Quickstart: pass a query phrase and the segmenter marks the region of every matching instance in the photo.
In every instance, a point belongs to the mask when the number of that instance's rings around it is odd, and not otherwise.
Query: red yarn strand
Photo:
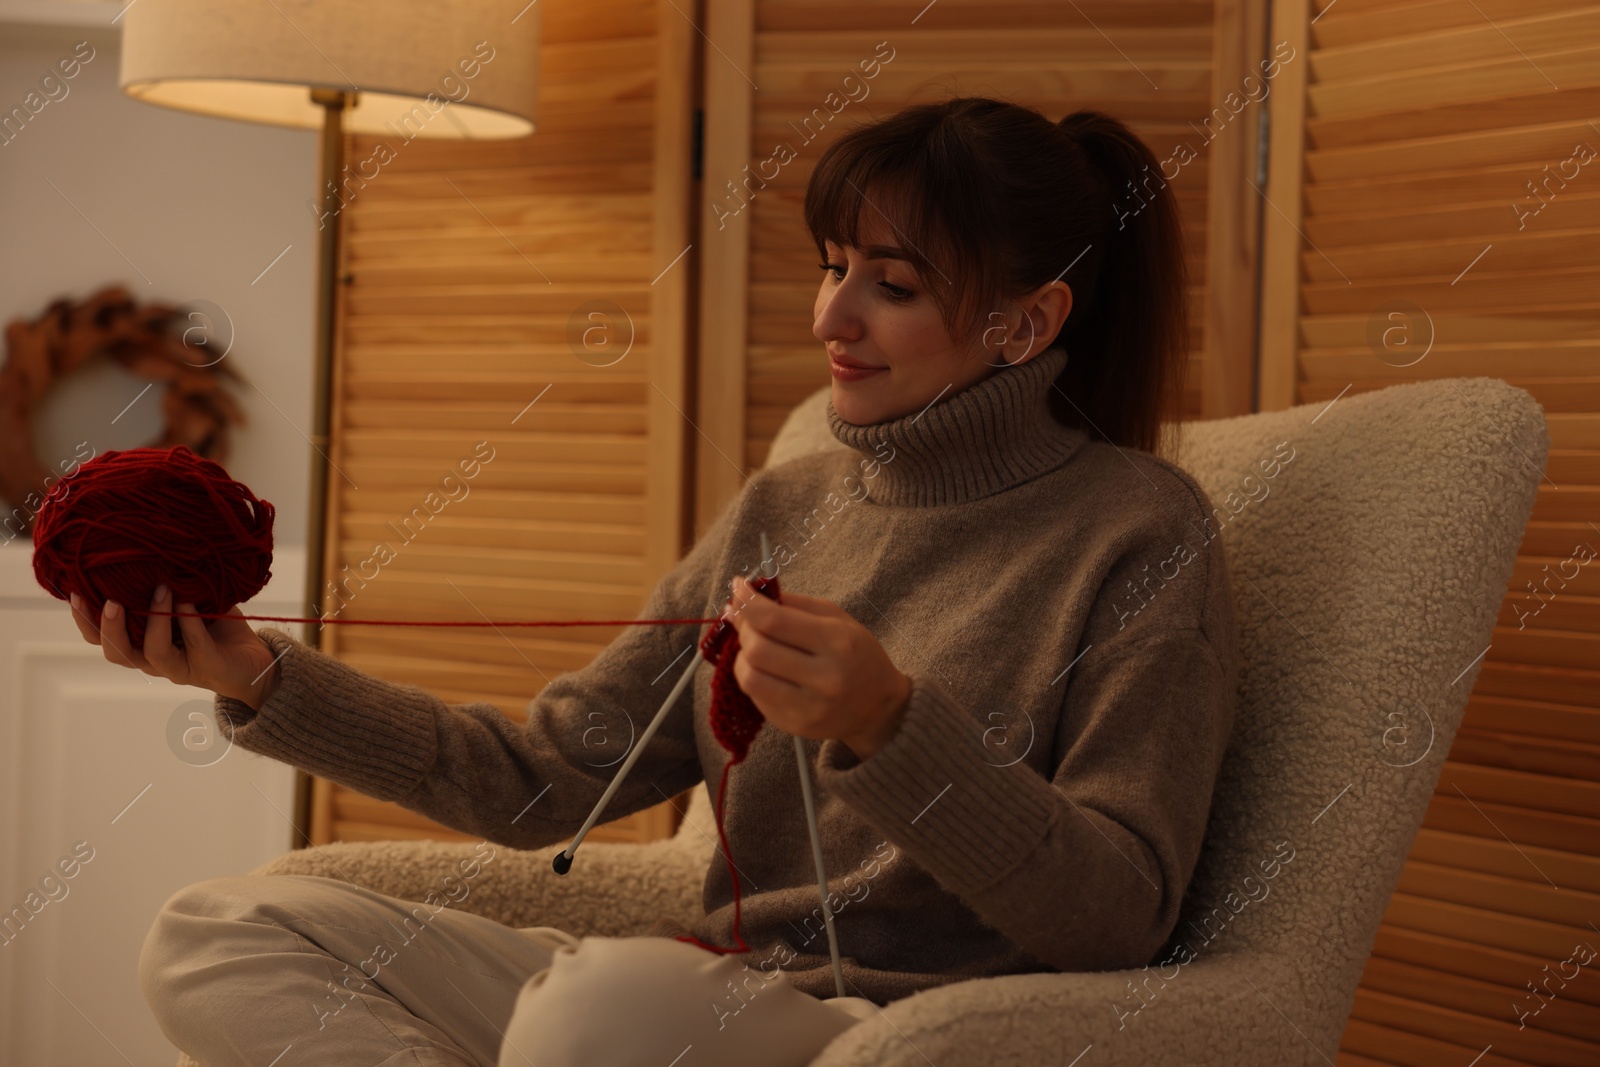
[[[678,625],[715,623],[721,621],[721,616],[709,618],[684,618],[589,620],[450,621],[314,618],[257,615],[234,616],[246,620],[297,623],[391,626],[458,627],[565,627],[590,626]],[[160,611],[151,609],[145,614],[176,617],[195,617],[211,619],[229,617],[229,612],[213,613]]]
[[[133,646],[141,648],[148,619],[168,616],[175,645],[183,647],[179,617],[228,618],[229,609],[254,597],[271,578],[273,504],[258,499],[219,465],[180,445],[170,448],[142,448],[102,453],[53,486],[33,524],[34,570],[38,583],[62,601],[77,593],[96,619],[109,599],[126,606],[125,625]],[[700,655],[713,665],[709,719],[714,737],[731,756],[722,771],[716,810],[717,830],[733,886],[735,947],[711,946],[692,936],[676,938],[720,954],[751,951],[741,933],[742,890],[723,823],[730,769],[744,759],[766,720],[739,685],[733,669],[740,648],[736,629],[723,617],[609,620],[443,621],[318,618],[241,615],[246,620],[316,624],[469,627],[543,627],[713,624],[698,644]],[[145,610],[158,584],[167,584],[175,602],[193,605],[191,612]],[[749,583],[761,595],[780,601],[778,579],[759,575]]]
[[[129,638],[139,648],[150,616],[227,618],[231,607],[249,600],[265,586],[270,575],[274,505],[256,498],[244,484],[230,479],[223,467],[181,445],[170,449],[152,448],[109,451],[81,465],[74,475],[52,487],[33,525],[35,576],[41,586],[63,601],[77,592],[94,619],[109,599],[125,606]],[[304,624],[451,627],[555,627],[708,624],[719,618],[563,620],[399,620],[257,615],[242,615],[245,620]],[[175,603],[192,603],[197,610],[190,612],[146,610],[157,584],[171,588]],[[174,642],[182,647],[181,630],[173,623]]]
[[[707,944],[692,935],[679,936],[675,940],[688,941],[715,953],[726,954],[750,951],[741,934],[741,887],[724,829],[724,800],[728,775],[733,765],[742,761],[766,720],[739,685],[733,668],[739,649],[739,639],[734,626],[724,620],[712,627],[699,644],[701,655],[716,666],[711,680],[710,725],[714,736],[731,757],[723,768],[716,813],[717,828],[732,882],[735,908],[733,930],[736,947],[723,948]],[[756,592],[781,602],[778,578],[758,575],[749,582]]]
[[[741,913],[741,890],[736,868],[732,860],[731,851],[724,829],[722,816],[729,772],[738,760],[731,760],[724,766],[721,776],[716,814],[716,822],[722,851],[727,860],[734,891],[734,937],[736,944],[734,948],[724,948],[708,944],[691,934],[676,936],[675,940],[687,942],[717,954],[734,954],[751,950],[745,942],[740,931]]]

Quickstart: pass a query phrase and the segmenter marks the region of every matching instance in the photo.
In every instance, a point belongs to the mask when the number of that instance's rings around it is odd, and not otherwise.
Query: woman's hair
[[[1161,444],[1161,423],[1178,417],[1188,344],[1184,245],[1176,201],[1150,149],[1119,120],[1096,110],[1078,110],[1055,124],[1034,109],[983,97],[960,97],[906,108],[889,117],[848,131],[824,151],[810,178],[804,202],[805,224],[825,259],[824,241],[856,247],[863,209],[889,222],[956,342],[971,342],[1003,304],[1060,277],[1073,291],[1073,307],[1054,342],[1070,355],[1049,396],[1057,420],[1115,444],[1156,452]]]

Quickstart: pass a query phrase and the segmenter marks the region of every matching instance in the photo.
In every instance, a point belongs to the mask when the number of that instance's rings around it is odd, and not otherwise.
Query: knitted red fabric
[[[733,668],[740,646],[737,631],[731,623],[719,618],[700,642],[699,648],[704,658],[716,667],[711,683],[710,726],[719,743],[733,755],[735,763],[741,761],[764,722],[763,716],[739,686]],[[776,601],[781,600],[778,579],[759,575],[748,581],[753,590]]]
[[[734,764],[741,762],[766,720],[739,685],[733,670],[740,646],[737,630],[725,620],[718,620],[699,643],[700,653],[715,667],[711,682],[710,724],[714,737],[731,755],[721,774],[716,810],[717,829],[733,886],[734,904],[734,948],[724,948],[707,944],[692,935],[683,935],[674,939],[691,943],[718,954],[750,951],[740,932],[741,908],[741,891],[737,873],[723,826],[723,810],[728,776]],[[759,575],[748,581],[756,592],[781,602],[778,578]]]

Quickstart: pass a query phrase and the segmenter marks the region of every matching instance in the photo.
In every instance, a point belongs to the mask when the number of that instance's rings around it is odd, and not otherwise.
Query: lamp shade
[[[355,92],[355,103],[343,112],[346,132],[436,138],[510,138],[534,131],[540,23],[537,3],[522,8],[497,0],[135,0],[123,17],[120,88],[143,102],[233,119],[316,129],[324,123],[324,109],[311,99],[311,88]]]

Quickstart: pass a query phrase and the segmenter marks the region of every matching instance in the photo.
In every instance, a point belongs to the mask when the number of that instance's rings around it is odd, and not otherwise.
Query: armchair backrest
[[[1492,634],[1544,467],[1549,442],[1543,411],[1529,393],[1497,379],[1473,378],[1407,384],[1276,412],[1185,424],[1175,458],[1195,476],[1214,504],[1234,588],[1244,660],[1237,721],[1214,795],[1206,841],[1165,959],[1164,976],[1192,958],[1231,953],[1271,954],[1297,982],[1303,1018],[1331,1020],[1339,1029],[1306,1036],[1321,1048],[1335,1048],[1380,924],[1442,770]]]
[[[1175,457],[1209,495],[1233,583],[1244,661],[1235,728],[1213,800],[1205,844],[1176,929],[1142,984],[1152,992],[1196,961],[1241,952],[1278,964],[1262,970],[1263,996],[1293,1018],[1322,1020],[1305,1035],[1318,1047],[1336,1048],[1359,978],[1439,776],[1488,644],[1542,473],[1549,442],[1542,410],[1528,393],[1497,379],[1473,378],[1407,384],[1282,411],[1182,425]],[[826,427],[824,387],[795,406],[773,442],[768,464],[838,444]],[[689,812],[700,826],[712,826],[709,793],[700,789]],[[1151,994],[1142,992],[1118,1010],[1136,1011]]]

